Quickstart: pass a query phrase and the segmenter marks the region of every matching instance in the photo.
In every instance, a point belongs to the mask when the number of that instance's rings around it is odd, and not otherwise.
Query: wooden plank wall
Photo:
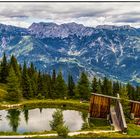
[[[135,118],[136,117],[140,117],[140,104],[138,103],[133,103],[132,101],[131,106],[131,113],[134,113]]]
[[[90,117],[99,118],[106,118],[107,116],[108,113],[109,115],[110,109],[110,100],[112,99],[109,98],[100,96],[92,95],[90,99],[90,108],[89,109]]]

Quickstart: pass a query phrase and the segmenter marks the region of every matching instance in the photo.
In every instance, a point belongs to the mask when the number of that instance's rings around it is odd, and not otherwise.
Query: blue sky
[[[106,2],[97,3],[93,2],[93,3],[62,3],[40,3],[33,3],[35,2],[29,3],[20,3],[16,2],[18,3],[0,3],[0,23],[15,25],[15,26],[28,27],[34,22],[54,22],[58,24],[60,24],[70,22],[74,22],[85,25],[86,26],[90,26],[94,27],[98,25],[119,25],[117,26],[124,25],[129,25],[135,27],[140,27],[140,2],[134,3],[129,3],[131,2],[125,3],[114,3],[104,3]]]

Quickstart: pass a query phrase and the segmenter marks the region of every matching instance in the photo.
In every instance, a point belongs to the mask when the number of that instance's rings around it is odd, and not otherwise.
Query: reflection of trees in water
[[[10,109],[12,110],[8,110],[8,112],[7,116],[6,116],[9,121],[10,128],[11,127],[13,128],[11,129],[15,132],[16,132],[20,122],[20,111],[16,109]]]
[[[27,124],[28,124],[29,116],[29,110],[26,108],[23,109],[24,118]]]
[[[41,114],[43,109],[43,108],[39,108],[40,112]]]
[[[83,121],[82,128],[81,129],[83,130],[89,128],[88,119],[87,121],[88,113],[86,112],[80,112],[81,117]]]

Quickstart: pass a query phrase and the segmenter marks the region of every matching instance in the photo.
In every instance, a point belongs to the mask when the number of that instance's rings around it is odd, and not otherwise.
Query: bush
[[[62,125],[58,125],[56,130],[58,134],[58,136],[63,137],[61,138],[66,138],[68,136],[69,130],[67,126]]]
[[[91,128],[89,127],[88,122],[84,122],[81,129],[84,130]]]

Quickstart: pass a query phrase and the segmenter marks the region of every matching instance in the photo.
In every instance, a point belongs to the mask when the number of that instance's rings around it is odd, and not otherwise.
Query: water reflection
[[[83,121],[81,129],[83,130],[89,128],[88,117],[88,116],[87,112],[80,112],[81,116],[81,117]]]
[[[29,112],[27,108],[24,108],[23,111],[25,120],[28,125],[29,113]]]
[[[43,131],[47,130],[47,131],[51,130],[50,123],[48,123],[52,120],[52,116],[53,112],[57,109],[53,108],[40,108],[32,109],[28,110],[26,107],[22,110],[18,110],[14,109],[6,111],[7,110],[0,110],[0,114],[2,114],[2,119],[0,122],[0,131],[13,131],[21,133],[26,132],[36,132]],[[81,130],[81,129],[86,121],[87,115],[87,113],[85,112],[81,112],[73,110],[63,110],[63,115],[65,123],[68,127],[70,131],[72,131]]]
[[[19,125],[20,119],[19,115],[20,117],[20,111],[15,109],[11,109],[13,110],[8,110],[7,117],[8,121],[9,119],[9,124],[13,131],[16,132]]]
[[[44,108],[38,108],[40,109],[40,113],[42,113],[42,109]]]

